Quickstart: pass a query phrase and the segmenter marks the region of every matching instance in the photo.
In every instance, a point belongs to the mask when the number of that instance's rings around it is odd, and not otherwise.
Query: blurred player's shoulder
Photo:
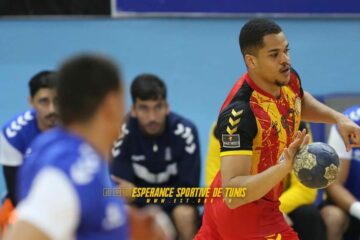
[[[26,153],[30,144],[37,135],[41,132],[37,125],[36,116],[36,112],[33,110],[28,110],[17,115],[11,119],[4,125],[0,134],[0,143],[1,147],[0,156],[0,163],[6,166],[17,166],[21,165],[23,161],[23,157]]]
[[[36,122],[36,114],[35,110],[31,109],[16,115],[12,118],[3,126],[2,131],[3,135],[8,141],[12,142],[16,142],[16,139],[18,139],[25,136],[29,138],[33,135],[31,134],[36,134],[40,132]]]
[[[44,133],[34,140],[34,141],[31,145],[31,152],[25,161],[26,165],[24,168],[31,169],[35,172],[42,167],[47,166],[54,166],[68,173],[72,181],[76,184],[82,184],[89,183],[100,168],[101,159],[97,152],[92,147],[79,137],[60,128],[55,128]]]

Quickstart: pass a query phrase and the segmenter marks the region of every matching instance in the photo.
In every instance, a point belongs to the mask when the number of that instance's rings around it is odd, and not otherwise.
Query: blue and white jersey
[[[104,240],[111,239],[128,239],[128,223],[124,201],[117,196],[103,196],[104,189],[113,187],[109,174],[107,162],[87,143],[81,138],[61,128],[55,128],[38,137],[31,145],[32,151],[21,166],[18,181],[18,194],[20,202],[17,209],[19,219],[29,222],[45,233],[52,239]]]
[[[349,152],[347,152],[343,141],[338,131],[336,126],[332,126],[329,137],[328,143],[336,150],[338,154],[340,159],[347,160],[351,160],[351,162],[349,170],[348,177],[345,183],[345,187],[352,193],[357,200],[360,200],[360,147],[354,148]],[[360,105],[356,105],[345,110],[344,114],[348,117],[358,125],[360,126]]]
[[[20,166],[23,162],[23,157],[28,149],[29,145],[37,135],[41,133],[40,129],[38,128],[36,118],[36,114],[35,110],[29,110],[25,112],[18,115],[6,123],[3,127],[0,136],[0,164],[13,167]]]

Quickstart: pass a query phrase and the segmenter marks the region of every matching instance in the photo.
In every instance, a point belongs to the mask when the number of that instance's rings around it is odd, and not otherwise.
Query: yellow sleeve
[[[207,154],[205,169],[205,184],[206,186],[210,186],[212,182],[213,179],[219,170],[220,168],[220,145],[218,140],[215,136],[214,133],[214,129],[216,124],[214,123],[211,128],[210,130],[208,147]]]
[[[290,176],[290,185],[288,189],[284,191],[279,200],[281,201],[280,209],[282,212],[287,214],[291,212],[302,205],[309,204],[313,204],[316,199],[317,191],[316,189],[313,189],[305,187],[297,178],[293,172],[292,172]],[[305,126],[310,136],[310,142],[312,142],[312,138],[311,129],[308,123]]]
[[[294,174],[293,171],[290,176],[290,186],[280,197],[280,209],[282,212],[287,214],[291,212],[302,205],[315,203],[314,202],[317,194],[317,190],[315,189],[308,188],[306,187],[302,184],[300,182]]]

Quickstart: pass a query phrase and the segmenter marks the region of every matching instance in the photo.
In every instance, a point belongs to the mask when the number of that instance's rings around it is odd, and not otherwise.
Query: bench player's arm
[[[8,166],[4,165],[3,168],[4,175],[7,191],[8,196],[10,199],[13,205],[16,206],[17,203],[16,198],[16,184],[17,174],[19,167],[15,166]]]

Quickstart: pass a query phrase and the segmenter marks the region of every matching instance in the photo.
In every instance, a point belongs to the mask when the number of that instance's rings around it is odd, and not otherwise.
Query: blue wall
[[[166,81],[169,89],[169,101],[172,109],[193,119],[200,131],[203,158],[205,157],[208,132],[211,122],[215,119],[220,106],[232,85],[245,70],[240,53],[237,40],[239,30],[246,19],[119,19],[115,20],[105,19],[69,20],[4,20],[0,20],[0,125],[13,115],[27,108],[27,81],[35,72],[45,68],[56,68],[63,58],[75,53],[86,51],[95,51],[110,55],[122,65],[128,86],[132,78],[139,73],[146,72],[156,73]],[[359,62],[360,50],[360,19],[351,20],[315,19],[281,19],[277,21],[282,25],[290,43],[292,62],[302,78],[304,88],[314,94],[324,94],[336,92],[360,92]]]

